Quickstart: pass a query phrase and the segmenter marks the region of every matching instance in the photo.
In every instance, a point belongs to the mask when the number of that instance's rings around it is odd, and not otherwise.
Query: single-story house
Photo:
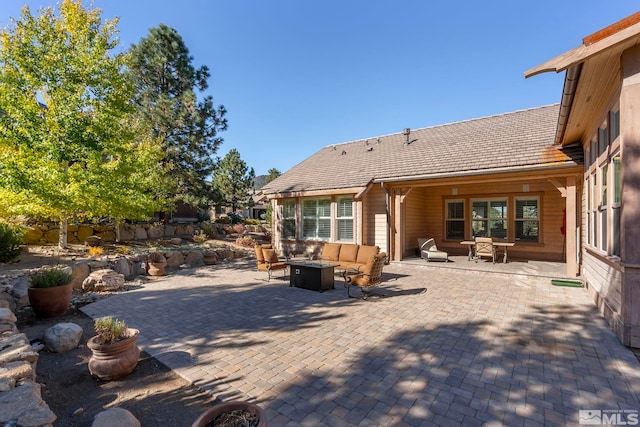
[[[459,242],[486,235],[496,240],[516,243],[509,251],[509,257],[566,262],[568,277],[581,275],[610,324],[625,345],[640,346],[640,115],[632,113],[640,109],[640,14],[636,14],[584,39],[583,45],[525,73],[527,77],[546,71],[567,71],[560,103],[487,117],[419,129],[407,129],[393,134],[326,146],[260,189],[273,205],[273,240],[277,248],[286,254],[318,249],[325,242],[349,242],[378,246],[397,262],[416,253],[418,238],[435,238],[438,248],[453,254],[465,254],[467,249]]]

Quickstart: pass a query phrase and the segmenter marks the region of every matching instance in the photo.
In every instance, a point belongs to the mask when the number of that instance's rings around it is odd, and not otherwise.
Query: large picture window
[[[472,207],[471,223],[472,227],[472,236],[491,237],[498,239],[507,239],[507,201],[503,199],[499,200],[472,200]]]
[[[464,200],[452,200],[446,202],[446,239],[464,239]]]
[[[285,199],[283,204],[282,223],[282,239],[295,239],[296,235],[296,223],[295,219],[296,201],[295,199]]]
[[[515,198],[515,236],[516,240],[528,242],[539,242],[539,237],[540,233],[539,228],[539,203],[537,198]]]
[[[331,236],[331,198],[302,199],[302,238],[306,240],[330,240]]]
[[[353,197],[341,197],[337,199],[336,227],[337,235],[337,241],[348,242],[354,242],[353,211]]]

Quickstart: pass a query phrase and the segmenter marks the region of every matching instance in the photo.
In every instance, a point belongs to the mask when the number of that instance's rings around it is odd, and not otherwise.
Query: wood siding
[[[449,185],[414,188],[404,200],[404,229],[403,256],[413,255],[417,246],[417,238],[435,238],[438,248],[455,255],[465,255],[468,249],[459,244],[460,240],[445,240],[445,200],[463,200],[465,204],[465,239],[471,239],[471,230],[470,207],[473,199],[506,199],[508,203],[507,211],[508,219],[508,241],[515,241],[514,219],[515,215],[515,197],[537,197],[539,201],[540,239],[538,243],[527,243],[516,241],[516,245],[509,250],[510,257],[528,259],[556,261],[563,261],[565,242],[561,229],[566,200],[561,193],[549,180],[533,179],[527,181],[509,182],[488,185],[480,182],[456,185]],[[566,186],[566,179],[557,178],[556,182]],[[580,198],[581,187],[578,194]]]
[[[381,251],[387,251],[388,229],[387,224],[386,195],[385,191],[379,185],[373,187],[365,196],[362,203],[363,217],[363,238],[362,243],[366,245],[377,245]]]
[[[619,337],[623,336],[623,322],[621,316],[621,312],[623,303],[622,292],[622,278],[623,274],[620,267],[613,264],[608,263],[599,256],[594,254],[589,250],[583,250],[582,267],[582,274],[586,281],[590,293],[600,311],[615,332]]]

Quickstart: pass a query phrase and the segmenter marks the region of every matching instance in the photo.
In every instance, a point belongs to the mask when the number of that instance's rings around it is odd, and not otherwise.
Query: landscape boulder
[[[129,411],[125,409],[116,407],[97,413],[92,424],[92,427],[111,427],[115,426],[122,427],[139,427],[142,425],[137,418]]]
[[[99,292],[108,291],[116,291],[123,288],[125,281],[125,275],[118,273],[111,269],[101,269],[92,272],[83,282],[82,289],[86,291],[95,291]]]
[[[72,350],[78,347],[83,333],[83,328],[74,323],[59,323],[45,330],[43,340],[44,343],[49,350],[56,353],[64,353]]]

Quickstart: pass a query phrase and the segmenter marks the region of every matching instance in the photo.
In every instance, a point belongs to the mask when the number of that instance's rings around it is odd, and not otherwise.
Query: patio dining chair
[[[382,274],[383,266],[386,260],[386,253],[382,252],[371,256],[361,272],[350,274],[347,272],[344,277],[347,290],[348,297],[353,298],[350,294],[350,287],[355,286],[360,288],[363,294],[363,299],[366,300],[370,293],[368,290],[382,282]]]
[[[476,263],[477,261],[483,257],[491,257],[494,265],[497,254],[497,247],[493,243],[493,239],[490,237],[475,237],[474,254],[474,259]]]

